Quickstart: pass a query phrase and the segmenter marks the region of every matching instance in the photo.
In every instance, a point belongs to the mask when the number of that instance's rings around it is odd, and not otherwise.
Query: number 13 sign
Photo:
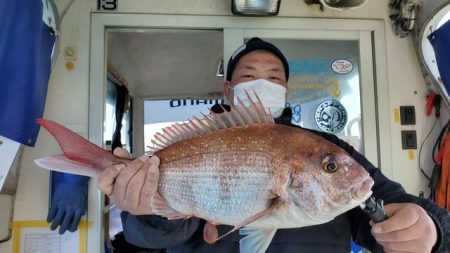
[[[98,10],[113,11],[117,10],[118,4],[118,0],[98,0],[97,3],[97,8]]]

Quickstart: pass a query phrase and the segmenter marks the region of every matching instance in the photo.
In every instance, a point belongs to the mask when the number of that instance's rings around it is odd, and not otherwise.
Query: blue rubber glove
[[[59,234],[63,234],[66,230],[73,232],[77,229],[81,216],[85,214],[87,207],[87,198],[89,177],[75,175],[52,171],[52,182],[54,183],[53,187],[54,191],[47,218],[47,222],[52,222],[51,226],[51,230],[55,230],[60,225]]]

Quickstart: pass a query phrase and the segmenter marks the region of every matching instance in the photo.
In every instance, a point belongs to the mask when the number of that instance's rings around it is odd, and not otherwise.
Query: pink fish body
[[[214,228],[214,224],[225,224],[233,226],[245,235],[258,235],[245,237],[240,241],[241,252],[253,253],[265,251],[278,228],[296,228],[324,223],[357,206],[370,196],[373,182],[366,170],[350,157],[345,151],[321,137],[301,128],[274,124],[270,115],[266,113],[261,105],[256,102],[252,107],[219,114],[211,114],[200,120],[195,118],[188,123],[175,125],[164,130],[164,134],[157,134],[153,153],[160,158],[160,175],[157,193],[151,205],[155,213],[172,219],[195,216],[207,220],[209,228]],[[98,174],[105,168],[113,164],[127,162],[119,159],[98,147],[87,146],[92,144],[78,136],[67,133],[68,130],[54,122],[42,119],[37,122],[45,127],[56,137],[65,155],[41,159],[36,161],[42,167],[65,171],[69,168],[64,163],[74,163],[76,168],[69,172],[93,176]],[[205,234],[205,241],[214,242],[218,238],[208,239]],[[85,156],[86,151],[96,155]]]
[[[370,196],[371,179],[365,170],[340,148],[316,135],[303,129],[266,123],[261,123],[236,128],[217,131],[173,144],[155,153],[161,159],[159,184],[158,191],[169,206],[181,213],[203,218],[217,224],[239,225],[247,219],[268,208],[275,202],[278,206],[271,215],[267,215],[246,226],[251,227],[276,228],[290,228],[323,223],[329,221],[338,215],[359,204]],[[327,171],[326,166],[332,167],[331,162],[340,168]]]

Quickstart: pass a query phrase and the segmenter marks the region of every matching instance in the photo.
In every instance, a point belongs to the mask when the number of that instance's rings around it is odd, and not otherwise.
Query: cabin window
[[[174,98],[176,99],[144,100],[144,135],[145,151],[149,151],[149,146],[152,146],[151,140],[158,131],[162,133],[162,129],[178,122],[178,123],[185,122],[194,116],[198,118],[203,118],[202,114],[209,114],[209,109],[214,105],[223,103],[223,99],[214,98],[198,99],[194,99]]]
[[[360,71],[360,49],[358,40],[308,39],[266,39],[279,47],[287,58],[290,70],[289,84],[289,91],[286,106],[291,108],[293,113],[292,123],[307,128],[334,134],[348,142],[358,150],[364,153],[361,120],[362,111],[361,103]]]
[[[104,136],[105,144],[106,149],[111,150],[115,131],[117,126],[116,117],[119,113],[117,106],[118,96],[121,85],[108,78],[107,82],[105,110]],[[131,136],[131,98],[129,95],[125,95],[123,109],[123,114],[121,123],[120,136],[120,142],[122,145],[122,147],[132,153]],[[122,89],[127,89],[122,86]]]

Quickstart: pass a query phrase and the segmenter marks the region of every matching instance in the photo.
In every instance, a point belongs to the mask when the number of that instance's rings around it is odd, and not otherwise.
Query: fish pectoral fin
[[[240,235],[246,235],[239,241],[240,245],[240,252],[251,253],[264,253],[268,247],[274,236],[277,230],[278,229],[272,229],[250,228],[242,228],[238,231]]]
[[[208,243],[208,244],[212,244],[218,240],[218,230],[215,224],[211,223],[212,222],[207,221],[204,227],[203,233],[204,241]]]
[[[170,220],[178,219],[182,219],[190,217],[190,215],[187,215],[179,212],[171,207],[162,199],[161,195],[157,192],[156,192],[152,198],[151,203],[151,207],[153,212],[157,215],[159,215],[165,217]]]
[[[265,216],[270,214],[274,209],[276,209],[283,204],[283,202],[280,197],[279,197],[272,199],[272,204],[267,208],[250,217],[234,227],[229,231],[225,234],[219,237],[216,241],[219,240],[235,231]]]

